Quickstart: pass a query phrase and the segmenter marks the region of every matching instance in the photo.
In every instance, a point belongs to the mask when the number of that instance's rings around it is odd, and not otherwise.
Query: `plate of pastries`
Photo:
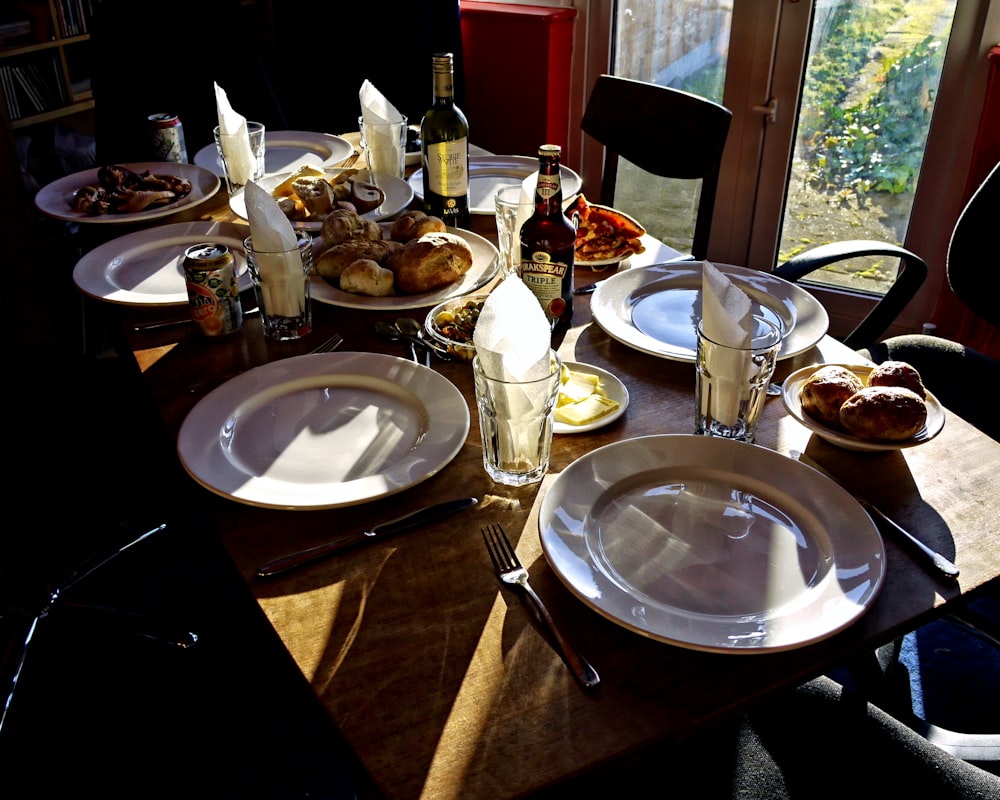
[[[814,365],[797,370],[788,376],[782,385],[782,400],[788,412],[800,422],[828,442],[846,449],[861,451],[897,450],[923,444],[938,435],[944,426],[945,414],[938,400],[924,386],[919,372],[910,364],[900,361],[888,361],[876,366],[829,364]]]

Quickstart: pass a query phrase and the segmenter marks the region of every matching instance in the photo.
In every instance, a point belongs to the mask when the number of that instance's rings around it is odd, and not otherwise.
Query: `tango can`
[[[148,120],[150,143],[154,160],[167,162],[188,163],[182,123],[176,115],[163,113],[148,115]]]
[[[234,258],[225,244],[201,243],[187,248],[183,261],[191,318],[197,330],[205,336],[222,336],[236,331],[242,324],[242,308]]]

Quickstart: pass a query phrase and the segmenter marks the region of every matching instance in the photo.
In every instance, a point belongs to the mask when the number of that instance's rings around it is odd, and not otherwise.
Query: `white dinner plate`
[[[419,294],[376,297],[342,291],[318,275],[311,276],[311,296],[313,300],[336,306],[374,310],[402,310],[429,307],[452,297],[469,294],[488,284],[497,274],[499,267],[499,252],[491,242],[478,234],[458,228],[448,228],[449,232],[463,238],[470,246],[473,253],[473,264],[461,280],[432,291]]]
[[[629,403],[629,395],[626,387],[615,375],[601,368],[591,365],[575,362],[563,362],[566,367],[573,371],[578,373],[598,376],[608,398],[618,403],[618,408],[611,412],[589,423],[581,425],[573,425],[557,421],[554,424],[554,434],[571,434],[588,432],[605,426],[616,420],[623,415]]]
[[[470,213],[482,215],[495,215],[494,195],[501,186],[523,184],[525,180],[538,171],[538,159],[520,156],[506,156],[486,155],[469,157],[469,199]],[[582,180],[577,173],[565,166],[561,166],[562,191],[564,199],[568,199],[579,192],[582,186]],[[416,197],[423,200],[423,174],[421,168],[411,174],[408,181]]]
[[[674,360],[694,363],[696,356],[696,327],[701,315],[701,296],[703,261],[689,261],[621,270],[602,282],[592,295],[591,307],[594,320],[612,337],[637,350]],[[828,313],[815,298],[799,286],[765,272],[738,267],[716,264],[717,268],[750,297],[754,313],[763,315],[782,327],[785,332],[778,359],[788,358],[810,349],[827,333],[829,323]]]
[[[885,546],[872,520],[846,490],[803,464],[760,446],[717,438],[688,435],[657,435],[622,441],[598,449],[578,459],[558,475],[543,500],[538,521],[545,557],[562,581],[586,605],[621,626],[653,639],[692,649],[723,653],[765,653],[791,649],[824,639],[857,621],[876,598],[885,576]]]
[[[470,424],[469,407],[456,386],[435,371],[401,358],[378,354],[339,352],[290,357],[261,366],[235,377],[204,397],[185,418],[178,436],[178,453],[185,468],[196,481],[215,493],[249,505],[286,509],[322,509],[353,505],[398,493],[435,475],[454,458],[466,440]]]
[[[369,220],[378,221],[391,218],[407,207],[413,199],[413,193],[406,181],[375,172],[375,183],[386,195],[385,201],[377,208],[361,215]],[[266,176],[256,183],[269,193],[290,176],[291,172]],[[245,198],[242,190],[230,198],[230,209],[242,219],[248,219]],[[322,228],[322,220],[304,220],[292,222],[294,229],[314,232],[319,232]],[[359,179],[365,181],[371,180],[367,169],[361,169],[356,171]],[[334,177],[345,170],[339,169],[324,169],[326,177]]]
[[[73,278],[79,290],[96,299],[119,304],[138,306],[162,306],[187,305],[188,299],[183,263],[185,250],[190,246],[206,242],[225,244],[233,253],[240,291],[251,288],[243,241],[249,234],[248,227],[230,223],[208,222],[170,223],[130,233],[100,245],[83,256],[74,267]]]
[[[71,205],[76,191],[85,186],[98,184],[98,168],[89,169],[60,178],[41,188],[35,197],[35,206],[43,213],[51,217],[67,221],[91,224],[116,224],[133,223],[162,218],[198,205],[209,199],[220,189],[220,179],[214,173],[197,165],[171,162],[135,162],[120,165],[138,173],[147,172],[184,178],[192,183],[192,190],[187,196],[171,204],[138,212],[107,214],[94,216],[73,210]]]
[[[309,165],[321,168],[335,167],[353,154],[354,148],[346,139],[331,134],[302,131],[275,131],[265,130],[265,174],[290,173],[301,166]],[[194,163],[210,170],[220,177],[224,176],[224,169],[217,146],[214,142],[200,149],[194,157]]]
[[[824,425],[803,412],[800,397],[800,392],[803,384],[814,372],[829,364],[817,364],[802,368],[790,374],[785,380],[782,386],[782,398],[785,408],[796,420],[827,441],[835,445],[849,450],[873,452],[888,451],[909,448],[925,443],[939,434],[945,423],[945,411],[933,393],[928,392],[925,400],[927,415],[925,427],[911,438],[903,441],[872,441],[859,438],[844,431],[838,431]],[[839,364],[854,372],[866,386],[868,377],[874,367],[868,366]]]

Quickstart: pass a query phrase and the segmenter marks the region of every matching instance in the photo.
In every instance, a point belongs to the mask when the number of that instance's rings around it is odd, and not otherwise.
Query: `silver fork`
[[[480,529],[491,560],[499,578],[503,583],[523,590],[532,603],[555,640],[563,658],[583,687],[593,688],[599,685],[600,679],[596,671],[569,643],[560,632],[547,608],[530,584],[527,570],[521,564],[509,540],[500,524],[491,524],[488,529]]]
[[[240,374],[245,370],[230,373],[214,378],[210,380],[187,385],[187,392],[194,394],[206,392],[217,387],[228,380]],[[338,348],[343,342],[342,336],[338,334],[334,334],[307,354],[325,353],[330,352]]]

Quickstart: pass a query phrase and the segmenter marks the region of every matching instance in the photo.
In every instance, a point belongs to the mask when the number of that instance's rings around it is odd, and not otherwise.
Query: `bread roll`
[[[344,291],[359,294],[379,297],[393,294],[394,275],[391,271],[382,267],[376,262],[370,259],[358,259],[347,266],[340,275],[340,288]]]
[[[909,389],[922,398],[926,399],[926,391],[919,372],[908,363],[900,361],[886,361],[876,367],[870,374],[867,382],[869,386],[895,386]]]
[[[926,424],[927,410],[924,400],[911,390],[902,387],[868,386],[857,392],[842,405],[840,412],[840,422],[846,430],[857,437],[870,440],[901,441],[914,437]]]
[[[394,248],[392,243],[380,240],[376,241],[358,238],[353,238],[325,249],[314,260],[314,270],[321,276],[337,284],[343,271],[353,262],[359,259],[371,259],[381,265]]]
[[[300,199],[310,215],[320,217],[329,213],[333,208],[334,198],[331,186],[323,177],[305,176],[293,181],[292,186],[294,192]]]
[[[404,294],[416,294],[425,292],[456,282],[472,267],[473,253],[467,242],[456,234],[446,233],[431,233],[420,237],[404,245],[383,263],[394,272],[397,292]]]
[[[421,210],[411,210],[398,217],[391,227],[390,236],[393,240],[406,243],[427,233],[446,232],[447,228],[443,220],[435,216],[429,216]]]
[[[800,387],[799,396],[803,412],[822,424],[835,429],[842,429],[840,413],[841,407],[846,400],[864,387],[860,378],[852,371],[844,367],[836,365],[828,365],[815,371]]]
[[[320,234],[329,247],[354,238],[361,238],[373,240],[382,240],[382,230],[378,224],[361,216],[355,211],[335,207],[326,217],[323,222]]]

